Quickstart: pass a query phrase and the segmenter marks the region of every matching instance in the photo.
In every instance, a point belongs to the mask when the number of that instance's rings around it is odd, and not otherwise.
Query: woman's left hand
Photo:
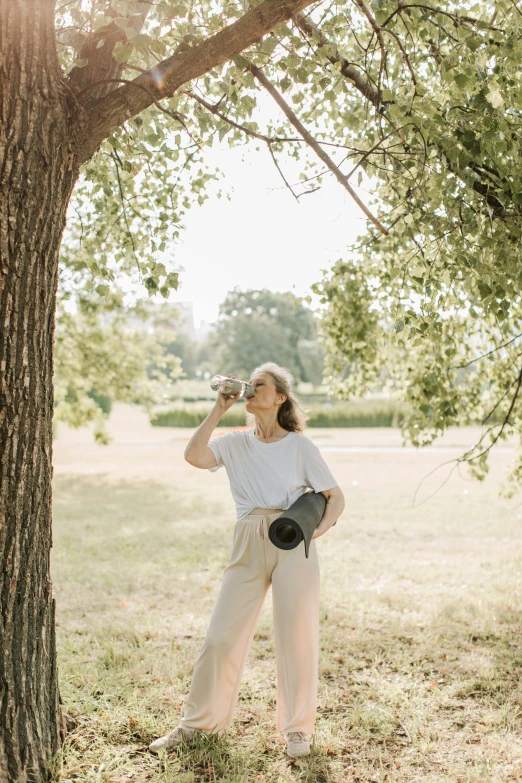
[[[323,516],[312,537],[312,540],[318,538],[329,530],[337,521],[345,506],[344,495],[338,486],[331,489],[322,491],[327,500],[326,507]]]
[[[312,536],[312,540],[317,538],[319,537],[328,531],[333,525],[326,527],[321,524],[323,523],[320,523],[317,527]]]

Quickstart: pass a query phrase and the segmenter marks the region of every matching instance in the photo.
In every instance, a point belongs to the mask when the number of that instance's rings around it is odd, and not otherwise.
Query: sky
[[[310,294],[310,285],[321,280],[324,273],[339,258],[347,256],[345,250],[365,229],[365,216],[340,184],[331,176],[325,177],[320,190],[304,196],[297,202],[286,187],[274,165],[267,149],[256,150],[252,146],[229,149],[225,144],[206,152],[208,162],[222,170],[221,188],[230,194],[230,199],[211,196],[201,207],[195,206],[184,219],[185,230],[174,251],[174,263],[181,268],[179,289],[170,296],[172,301],[192,301],[195,325],[198,329],[202,319],[210,323],[218,318],[219,305],[232,288],[265,288],[278,292],[290,291],[302,297]],[[294,160],[285,159],[281,154],[279,162],[291,184],[297,182],[299,170]],[[354,188],[363,202],[368,203],[371,194],[363,187],[357,189],[354,176]],[[318,306],[318,297],[312,296],[312,307]]]

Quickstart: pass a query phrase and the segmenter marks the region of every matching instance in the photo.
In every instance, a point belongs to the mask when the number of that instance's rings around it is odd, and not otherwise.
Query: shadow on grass
[[[86,562],[90,563],[90,572],[84,574],[85,579],[95,581],[103,570],[111,572],[134,569],[138,572],[145,563],[163,564],[166,568],[174,558],[179,568],[211,566],[224,567],[232,537],[234,522],[227,510],[214,501],[210,494],[204,495],[147,481],[109,481],[102,476],[62,476],[55,479],[53,493],[53,522],[56,545],[53,554],[56,561],[56,573],[60,574],[65,559],[80,575]]]
[[[58,523],[65,519],[69,522],[76,520],[80,521],[96,512],[103,510],[105,519],[99,521],[105,524],[112,518],[122,520],[136,512],[145,513],[154,511],[154,521],[158,526],[166,519],[173,521],[206,517],[210,519],[217,517],[224,518],[226,513],[226,506],[216,501],[211,492],[204,493],[194,492],[194,487],[169,487],[160,482],[132,480],[111,480],[104,474],[86,476],[73,474],[54,477],[53,485],[53,510],[58,513]]]

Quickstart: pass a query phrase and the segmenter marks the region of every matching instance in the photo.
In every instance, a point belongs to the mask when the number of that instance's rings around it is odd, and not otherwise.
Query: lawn
[[[414,507],[411,502],[419,481],[441,463],[458,455],[477,433],[467,429],[451,431],[433,450],[400,449],[400,434],[394,430],[311,430],[306,434],[317,443],[346,496],[346,509],[337,525],[317,542],[321,568],[321,643],[319,705],[314,748],[309,758],[291,762],[284,754],[284,741],[275,728],[275,664],[271,620],[271,595],[267,596],[243,679],[234,726],[228,734],[160,759],[147,753],[148,742],[176,726],[189,688],[193,666],[217,595],[231,545],[235,514],[224,469],[213,474],[190,467],[182,456],[192,430],[152,428],[143,414],[131,407],[117,406],[109,424],[114,439],[108,447],[95,445],[88,430],[73,432],[60,425],[54,447],[54,539],[52,567],[56,600],[61,696],[70,727],[63,750],[63,779],[73,781],[251,782],[292,781],[363,783],[372,781],[478,783],[522,780],[522,639],[521,635],[522,519],[520,500],[499,500],[497,488],[515,452],[506,443],[493,455],[491,475],[483,485],[464,480],[455,473],[432,498]],[[444,482],[448,468],[436,472],[421,488],[418,504]]]

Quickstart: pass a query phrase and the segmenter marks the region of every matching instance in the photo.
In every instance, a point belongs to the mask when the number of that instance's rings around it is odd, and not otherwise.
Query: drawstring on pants
[[[255,523],[254,532],[255,536],[262,540],[269,540],[268,529],[271,522],[265,515],[259,519],[251,522],[253,527]]]

